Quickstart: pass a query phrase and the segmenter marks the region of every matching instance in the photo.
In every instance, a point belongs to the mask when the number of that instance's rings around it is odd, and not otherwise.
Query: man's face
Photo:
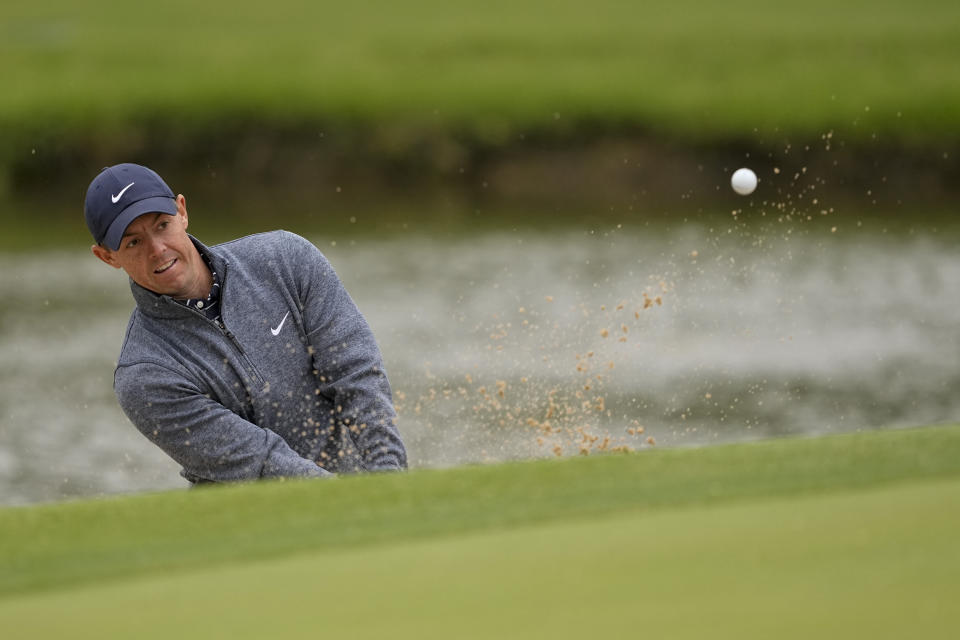
[[[93,252],[103,261],[118,269],[122,269],[139,285],[156,293],[178,298],[202,297],[207,295],[210,285],[209,272],[187,234],[188,219],[183,195],[178,195],[177,200],[178,214],[173,216],[163,213],[147,213],[136,218],[125,230],[118,250],[114,251],[98,245],[92,247]]]

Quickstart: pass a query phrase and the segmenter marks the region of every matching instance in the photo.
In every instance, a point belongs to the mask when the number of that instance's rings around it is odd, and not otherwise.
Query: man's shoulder
[[[140,361],[146,356],[155,356],[165,351],[164,347],[166,342],[162,333],[156,326],[159,321],[144,314],[139,308],[135,308],[130,316],[118,360],[118,367]]]
[[[316,249],[308,240],[292,232],[283,229],[249,235],[213,246],[213,250],[226,256],[243,259],[256,259],[260,257],[271,259],[278,255],[285,256],[296,254],[309,249]]]
[[[142,387],[146,382],[143,377],[148,370],[152,383],[162,379],[168,382],[189,381],[193,384],[199,384],[196,371],[183,356],[185,335],[179,328],[177,322],[170,319],[152,317],[135,308],[130,317],[127,328],[114,371],[114,387],[117,392],[123,387]],[[191,347],[195,350],[201,346],[196,340],[190,340]]]
[[[297,282],[308,265],[326,264],[326,260],[316,246],[304,238],[292,232],[280,230],[247,236],[212,247],[212,251],[227,262],[229,272],[233,274],[232,282],[245,281],[255,284],[264,281],[280,281]]]
[[[150,321],[139,309],[134,309],[130,317],[118,357],[115,372],[115,385],[120,375],[131,366],[168,359],[166,355],[167,349],[161,336],[149,327]]]

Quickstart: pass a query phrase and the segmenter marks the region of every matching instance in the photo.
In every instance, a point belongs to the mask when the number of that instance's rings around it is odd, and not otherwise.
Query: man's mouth
[[[170,268],[177,262],[177,258],[175,258],[166,263],[165,263],[159,267],[153,272],[156,274],[160,274],[166,271]]]

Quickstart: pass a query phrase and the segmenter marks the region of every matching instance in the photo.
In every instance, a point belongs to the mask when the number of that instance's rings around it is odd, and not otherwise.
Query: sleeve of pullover
[[[142,363],[118,368],[116,373],[115,389],[120,405],[130,420],[142,433],[182,466],[188,478],[219,482],[295,476],[322,477],[331,475],[313,462],[299,456],[275,433],[247,421],[206,396],[191,382],[168,368],[152,363]]]
[[[336,419],[350,434],[357,446],[367,470],[376,471],[404,469],[407,465],[406,452],[397,428],[390,387],[383,365],[380,351],[370,327],[346,291],[329,262],[315,246],[299,236],[290,234],[300,266],[300,285],[303,319],[318,375],[320,393],[333,400],[337,413]]]

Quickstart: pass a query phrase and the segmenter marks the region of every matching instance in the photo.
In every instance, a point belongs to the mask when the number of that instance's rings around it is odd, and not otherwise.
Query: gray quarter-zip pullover
[[[207,256],[222,279],[220,320],[215,323],[196,311],[130,282],[137,306],[131,316],[115,375],[115,390],[121,406],[135,426],[183,467],[182,475],[192,482],[220,482],[283,476],[323,476],[336,472],[406,469],[406,453],[396,425],[389,384],[374,336],[325,257],[312,243],[292,233],[278,231],[250,236],[209,248],[191,237],[198,250]]]

